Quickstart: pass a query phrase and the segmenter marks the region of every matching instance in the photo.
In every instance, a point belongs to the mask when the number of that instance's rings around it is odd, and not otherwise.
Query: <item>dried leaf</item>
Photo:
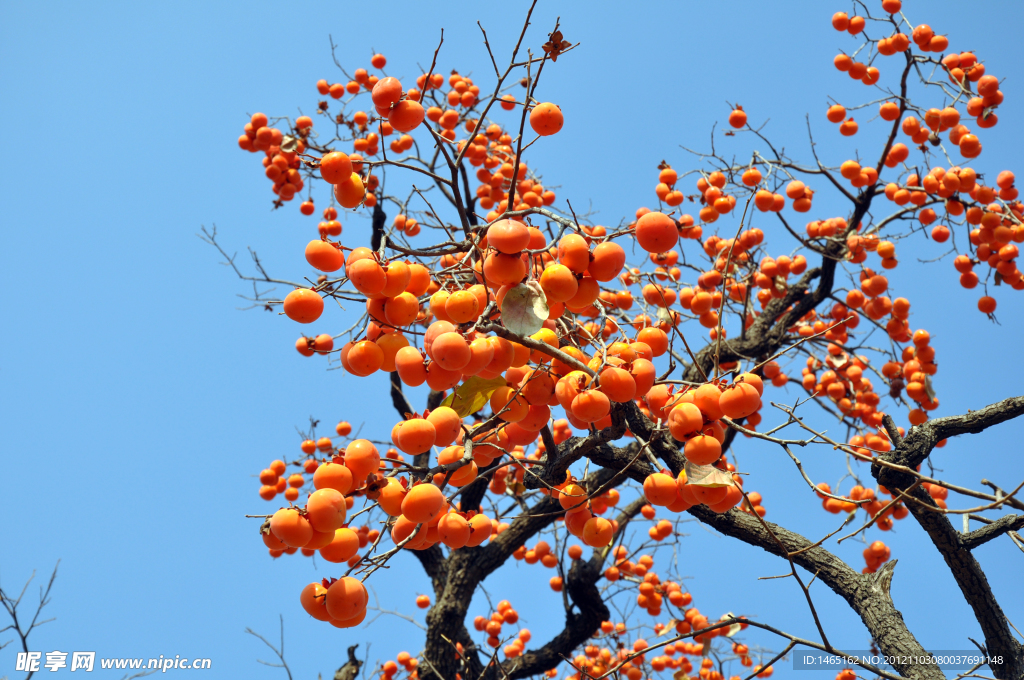
[[[673,673],[673,680],[689,680],[689,676],[682,670],[678,670]]]
[[[675,627],[680,621],[676,619],[672,618],[666,625],[662,632],[655,636],[655,638],[662,637],[671,634],[675,634]]]
[[[731,624],[724,635],[727,637],[731,637],[742,631],[742,627],[739,623]],[[722,618],[723,619],[735,618],[735,614],[731,612],[727,612]]]
[[[539,331],[542,327],[549,314],[549,307],[544,293],[537,281],[530,281],[525,284],[519,284],[510,289],[506,294],[501,305],[501,319],[504,326],[512,332],[522,336],[529,336]]]
[[[284,135],[280,147],[281,151],[285,153],[293,153],[297,152],[298,148],[297,146],[298,138],[288,135]]]
[[[850,361],[849,357],[845,352],[837,356],[830,355],[826,360],[831,369],[840,369]]]
[[[927,397],[928,397],[929,401],[934,402],[937,395],[933,387],[930,375],[925,374],[925,380],[924,385]]]
[[[542,45],[545,54],[551,58],[553,62],[556,61],[560,53],[572,46],[570,42],[565,40],[561,31],[555,31],[550,35],[550,40]]]
[[[696,486],[709,487],[726,487],[734,485],[732,477],[727,471],[721,470],[711,465],[696,465],[687,461],[685,465],[685,470],[688,483]]]
[[[477,376],[473,376],[469,378],[452,393],[443,400],[441,405],[451,407],[460,417],[464,418],[482,409],[488,401],[495,390],[506,385],[506,381],[501,377],[489,379],[484,379]]]
[[[387,486],[387,481],[383,478],[378,478],[373,475],[368,475],[364,492],[367,498],[371,500],[377,500],[382,489]]]

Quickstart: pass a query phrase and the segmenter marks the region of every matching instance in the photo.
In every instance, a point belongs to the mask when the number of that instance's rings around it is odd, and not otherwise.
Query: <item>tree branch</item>
[[[982,569],[970,549],[999,534],[989,526],[965,535],[955,529],[945,514],[940,512],[929,493],[919,486],[915,488],[912,475],[874,463],[871,471],[876,480],[887,488],[904,494],[917,501],[906,505],[940,553],[972,609],[985,637],[987,651],[991,656],[1002,656],[1002,663],[989,664],[997,678],[1020,678],[1024,671],[1024,647],[1014,638],[1009,625]],[[1010,420],[1024,413],[1024,397],[1013,397],[966,414],[935,419],[913,428],[903,439],[896,442],[893,450],[883,455],[882,460],[914,469],[928,456],[941,439],[967,433],[979,433],[988,428]],[[975,542],[965,545],[965,538],[973,536]]]
[[[1007,515],[993,523],[976,530],[963,534],[961,542],[965,550],[972,550],[1005,533],[1024,528],[1024,515]]]

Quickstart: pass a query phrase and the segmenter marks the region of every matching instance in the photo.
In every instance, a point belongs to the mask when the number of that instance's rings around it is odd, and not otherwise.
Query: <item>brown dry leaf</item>
[[[721,470],[711,465],[696,465],[686,461],[685,468],[687,483],[697,486],[710,487],[726,487],[734,485],[732,477],[727,471]]]
[[[298,138],[288,135],[284,135],[280,146],[280,150],[285,153],[293,153],[297,152],[298,148],[297,146]]]
[[[542,48],[546,54],[554,63],[557,59],[560,53],[572,46],[570,42],[565,40],[561,31],[556,31],[549,35],[550,40],[542,45]]]
[[[382,478],[376,478],[372,475],[368,475],[365,490],[365,496],[371,500],[376,500],[379,496],[380,491],[387,486],[387,481]]]

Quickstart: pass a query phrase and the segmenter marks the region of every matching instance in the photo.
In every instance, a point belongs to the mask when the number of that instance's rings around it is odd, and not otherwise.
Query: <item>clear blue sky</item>
[[[269,560],[246,513],[264,511],[253,476],[271,460],[297,452],[296,428],[313,415],[329,425],[344,417],[381,439],[394,422],[382,374],[357,384],[379,399],[353,396],[353,379],[293,351],[298,326],[274,314],[235,311],[244,288],[194,234],[215,222],[228,249],[256,248],[271,272],[292,279],[308,273],[301,252],[314,224],[293,205],[273,213],[259,161],[235,146],[248,114],[294,115],[314,109],[317,78],[341,79],[331,61],[328,34],[339,44],[339,58],[348,68],[367,66],[374,49],[389,56],[389,72],[412,79],[430,59],[441,27],[446,31],[439,69],[469,71],[486,90],[490,68],[475,21],[482,20],[499,59],[506,59],[525,13],[521,3],[391,3],[379,18],[368,7],[333,3],[100,3],[6,2],[0,10],[0,128],[8,130],[0,208],[0,278],[5,300],[0,335],[0,457],[5,483],[0,499],[0,584],[16,590],[34,569],[43,575],[62,559],[49,614],[58,618],[32,636],[35,650],[93,650],[100,656],[181,656],[213,658],[211,677],[282,678],[283,672],[256,664],[267,655],[245,626],[275,637],[278,613],[285,615],[287,655],[296,678],[331,676],[352,641],[372,641],[371,661],[421,649],[420,630],[391,616],[363,629],[339,631],[310,620],[297,605],[302,585],[336,571],[297,556]],[[850,2],[631,3],[628,7],[542,0],[526,44],[537,49],[559,13],[567,38],[583,46],[546,70],[539,96],[562,104],[566,130],[530,150],[530,162],[560,194],[608,225],[652,202],[658,161],[694,167],[679,145],[706,149],[710,126],[727,118],[726,100],[743,104],[753,121],[770,120],[766,133],[799,158],[807,159],[806,111],[827,162],[838,163],[877,136],[879,124],[861,116],[861,134],[843,140],[823,118],[828,96],[854,104],[874,95],[831,68],[832,55],[855,42],[829,27],[829,16]],[[1020,392],[1021,294],[998,290],[1000,326],[989,323],[973,308],[978,292],[959,289],[950,262],[916,265],[943,252],[935,243],[902,241],[894,288],[913,302],[912,326],[929,328],[938,351],[940,414],[959,413]],[[710,617],[735,610],[811,638],[815,629],[793,583],[755,579],[785,571],[781,561],[692,524],[678,554],[697,604]],[[949,34],[953,48],[976,49],[992,73],[1007,79],[1000,125],[981,137],[986,149],[976,168],[1020,170],[1021,76],[1014,2],[918,2],[905,2],[909,17]],[[886,538],[899,561],[893,594],[913,632],[931,649],[968,649],[979,628],[941,560],[909,518]],[[817,538],[832,529],[833,519],[802,499],[797,473],[776,449],[740,441],[736,452],[774,520]],[[1024,473],[1018,450],[1023,422],[951,444],[933,457],[945,478],[976,487],[981,476],[1015,487]],[[492,593],[536,587],[543,593],[515,603],[537,640],[546,639],[562,616],[539,568],[510,567],[487,584]],[[1017,552],[1003,539],[976,551],[1011,621],[1024,625]],[[411,556],[400,556],[390,573],[373,577],[383,606],[406,609],[430,586]],[[868,634],[846,605],[819,584],[813,588],[835,645],[864,650]],[[802,454],[813,476],[834,481],[844,473],[839,459],[820,448]],[[823,184],[814,205],[816,216],[846,213]],[[763,145],[746,135],[724,142],[727,153],[742,156]],[[346,243],[367,238],[368,221],[345,216]],[[850,542],[836,550],[859,569],[863,545]],[[14,645],[0,651],[0,673],[14,676]],[[336,313],[317,327],[336,332],[350,325]],[[779,642],[753,635],[750,640],[779,649]]]

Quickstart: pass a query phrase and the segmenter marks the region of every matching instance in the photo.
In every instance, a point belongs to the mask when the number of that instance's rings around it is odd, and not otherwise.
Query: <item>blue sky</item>
[[[296,678],[332,673],[353,641],[370,641],[370,661],[420,649],[422,636],[413,625],[390,616],[356,631],[339,631],[310,620],[297,605],[302,585],[333,572],[297,556],[269,560],[246,513],[265,511],[253,476],[272,459],[297,454],[296,430],[314,416],[329,426],[342,417],[383,439],[394,422],[382,374],[356,385],[381,399],[356,397],[352,378],[293,351],[298,326],[273,314],[237,311],[243,287],[195,234],[215,222],[226,249],[256,248],[270,272],[297,279],[308,271],[300,252],[316,225],[293,205],[273,213],[259,160],[235,146],[248,114],[293,115],[314,109],[317,79],[341,80],[330,58],[329,33],[346,68],[367,67],[374,50],[388,55],[388,73],[411,79],[429,62],[441,27],[446,29],[439,70],[470,72],[485,91],[493,81],[475,20],[482,21],[501,64],[519,33],[523,4],[394,3],[378,18],[363,5],[314,2],[292,7],[265,3],[8,3],[0,9],[0,124],[8,133],[0,224],[0,273],[6,317],[0,328],[0,457],[7,482],[0,498],[0,584],[16,590],[35,568],[41,577],[62,560],[49,614],[58,618],[32,636],[34,650],[94,650],[99,655],[212,657],[215,677],[280,678],[284,673],[255,663],[267,655],[245,626],[275,637],[279,613],[285,617],[287,656]],[[567,37],[582,46],[546,70],[538,96],[562,105],[566,129],[530,150],[529,161],[564,198],[608,225],[653,202],[658,162],[665,159],[681,170],[696,166],[679,145],[706,149],[711,125],[723,122],[736,101],[795,157],[809,159],[805,112],[827,163],[837,164],[880,135],[880,121],[862,120],[858,137],[841,138],[823,116],[829,97],[855,104],[876,96],[830,66],[837,49],[853,49],[854,40],[829,28],[829,15],[851,4],[804,1],[769,8],[762,3],[633,3],[628,10],[580,2],[540,2],[526,43],[537,50],[559,14]],[[1020,298],[1005,288],[998,291],[1000,325],[989,324],[974,307],[979,292],[959,289],[950,261],[918,265],[944,251],[918,237],[901,243],[893,287],[914,304],[911,324],[930,330],[938,351],[940,414],[958,413],[1019,393]],[[783,563],[692,523],[678,554],[696,603],[705,613],[744,612],[797,634],[814,636],[813,624],[792,582],[755,580],[784,571]],[[1007,85],[999,126],[981,136],[986,150],[976,166],[994,174],[1020,158],[1019,59],[1013,21],[992,20],[1020,9],[1009,1],[963,6],[963,2],[905,2],[907,16],[949,34],[953,48],[974,49]],[[908,519],[886,540],[899,560],[893,594],[912,631],[930,649],[967,649],[978,628],[941,559]],[[779,451],[741,440],[736,452],[774,520],[815,537],[829,532],[833,518],[796,499],[802,482]],[[975,487],[983,476],[1013,488],[1024,474],[1017,448],[1022,424],[952,443],[933,457],[944,478]],[[554,631],[546,615],[558,602],[534,567],[511,566],[486,585],[492,594],[537,587],[545,594],[514,603],[538,641]],[[1013,547],[1003,539],[976,551],[1012,622],[1024,623]],[[383,607],[413,610],[413,598],[430,587],[412,557],[400,556],[390,573],[373,578]],[[836,645],[866,649],[864,627],[839,599],[819,584],[813,590]],[[843,464],[823,448],[801,455],[815,479],[838,480]],[[762,145],[747,134],[715,142],[741,158]],[[344,216],[346,244],[367,239],[368,220]],[[821,185],[814,214],[843,214],[843,206]],[[13,646],[0,650],[0,673],[15,676]],[[859,568],[861,544],[843,544],[836,551]],[[319,325],[336,333],[352,323],[337,313]],[[793,247],[782,235],[778,255]],[[760,225],[771,238],[778,226]],[[750,638],[780,649],[767,637]]]

